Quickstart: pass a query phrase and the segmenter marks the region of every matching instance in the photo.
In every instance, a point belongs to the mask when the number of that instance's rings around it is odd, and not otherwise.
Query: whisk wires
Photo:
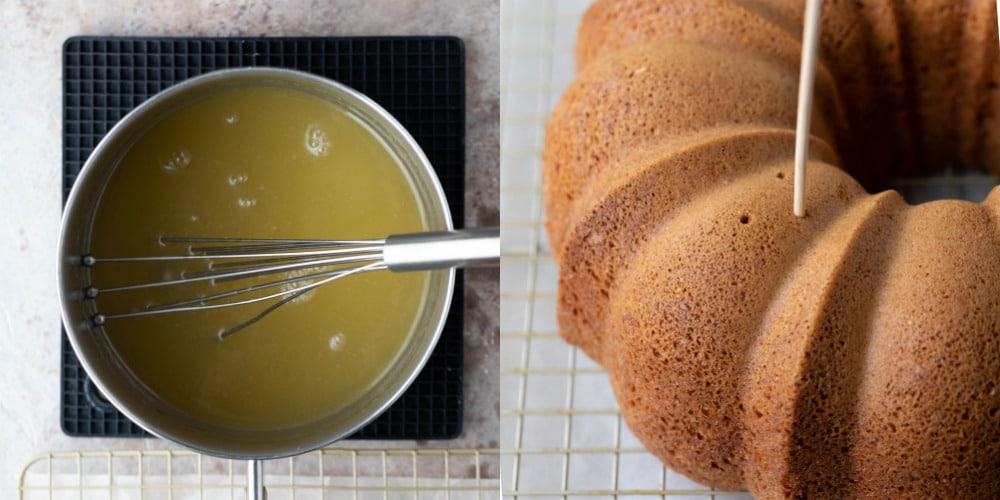
[[[207,261],[204,270],[183,271],[178,278],[101,288],[89,285],[84,291],[85,298],[94,299],[103,294],[208,282],[212,284],[278,274],[288,276],[195,298],[149,306],[139,310],[117,313],[98,312],[92,316],[92,322],[98,326],[114,319],[242,306],[269,301],[276,301],[251,318],[220,333],[223,338],[252,325],[283,305],[322,285],[347,276],[387,268],[381,256],[385,240],[324,240],[162,237],[159,241],[165,245],[188,244],[187,254],[174,255],[127,257],[103,257],[88,255],[81,258],[82,265],[91,267],[104,263],[137,263],[183,261]],[[257,294],[275,288],[281,290]]]
[[[89,286],[84,289],[84,297],[91,301],[104,294],[209,282],[213,286],[233,281],[211,295],[192,298],[187,297],[164,304],[147,306],[143,309],[116,313],[98,312],[91,317],[93,323],[99,326],[112,319],[248,305],[268,301],[275,301],[258,314],[221,334],[225,337],[258,321],[275,310],[317,287],[350,275],[385,269],[396,272],[441,270],[459,267],[498,265],[500,260],[500,231],[498,227],[394,234],[383,239],[361,240],[244,239],[238,238],[159,238],[162,245],[187,244],[187,252],[164,256],[110,257],[87,255],[81,258],[82,266],[91,267],[109,263],[154,263],[164,261],[204,261],[196,270],[184,270],[179,276],[164,275],[158,280],[100,288]],[[270,291],[277,286],[281,291]]]

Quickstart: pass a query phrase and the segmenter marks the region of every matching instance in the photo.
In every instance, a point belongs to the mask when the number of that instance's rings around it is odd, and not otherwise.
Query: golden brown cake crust
[[[584,15],[577,46],[579,75],[558,104],[549,123],[544,156],[545,220],[560,271],[558,315],[561,335],[607,368],[626,422],[647,448],[670,466],[705,484],[727,488],[745,487],[761,498],[1000,498],[1000,188],[980,205],[951,200],[908,206],[895,191],[867,194],[893,176],[949,161],[988,166],[1000,174],[1000,59],[994,3],[945,0],[826,0],[804,220],[791,215],[791,171],[803,1],[794,0],[598,0]]]

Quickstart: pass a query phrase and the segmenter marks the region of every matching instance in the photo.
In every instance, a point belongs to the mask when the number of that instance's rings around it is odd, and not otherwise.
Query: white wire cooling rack
[[[545,124],[554,104],[574,75],[573,46],[580,16],[590,0],[504,0],[501,4],[501,85],[502,99],[501,202],[502,224],[501,305],[501,468],[503,495],[510,498],[647,498],[723,499],[750,498],[745,493],[712,491],[664,467],[642,447],[625,426],[603,370],[584,355],[558,338],[555,316],[557,269],[549,251],[542,220],[541,181],[541,153]],[[982,172],[948,168],[933,177],[899,180],[890,184],[913,204],[943,197],[983,201],[998,179]]]
[[[265,484],[269,500],[349,499],[358,500],[492,500],[500,498],[500,488],[495,469],[489,470],[500,451],[493,449],[344,450],[324,449],[285,459],[265,461]],[[51,453],[34,458],[21,472],[19,492],[21,500],[112,500],[141,499],[145,500],[246,499],[247,462],[210,457],[183,450],[138,451],[68,452]]]

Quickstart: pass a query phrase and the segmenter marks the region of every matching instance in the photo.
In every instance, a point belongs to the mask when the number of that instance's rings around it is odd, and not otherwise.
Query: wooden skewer
[[[815,77],[817,62],[822,4],[822,0],[807,0],[806,17],[804,25],[802,57],[800,72],[795,143],[793,209],[795,217],[804,217],[806,213],[804,202],[804,197],[806,177],[806,159],[807,161]]]

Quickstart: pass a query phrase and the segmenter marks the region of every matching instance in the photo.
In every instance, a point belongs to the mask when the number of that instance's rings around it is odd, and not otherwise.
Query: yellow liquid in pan
[[[190,104],[155,125],[124,157],[96,212],[91,253],[97,257],[159,255],[188,251],[186,244],[166,248],[159,243],[160,236],[333,239],[381,238],[389,234],[425,230],[412,186],[388,148],[350,115],[314,96],[301,92],[262,86],[229,90]],[[378,271],[352,276],[322,286],[281,307],[252,326],[220,341],[219,333],[252,317],[268,306],[259,304],[212,310],[110,320],[104,328],[121,359],[153,392],[179,409],[205,421],[240,429],[275,429],[314,421],[350,403],[373,386],[401,351],[411,331],[427,287],[427,274]],[[97,309],[110,314],[218,292],[233,284],[203,284],[102,294],[97,298]],[[168,279],[198,264],[105,264],[94,266],[92,281],[97,288]]]

